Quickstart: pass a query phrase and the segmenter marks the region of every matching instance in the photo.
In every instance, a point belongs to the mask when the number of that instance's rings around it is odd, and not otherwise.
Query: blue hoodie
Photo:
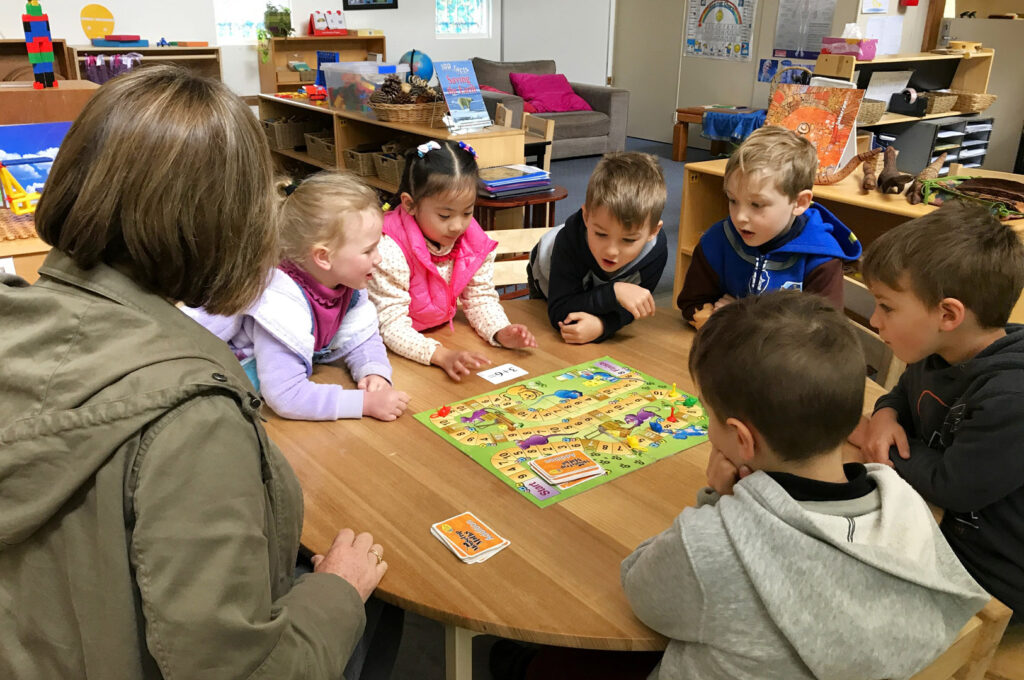
[[[863,249],[854,234],[837,218],[820,204],[813,203],[802,216],[803,227],[796,236],[767,252],[762,252],[762,248],[747,246],[729,218],[716,223],[704,233],[700,241],[700,246],[708,262],[719,277],[723,293],[739,298],[772,290],[787,289],[802,290],[806,274],[833,258],[850,261],[858,259]],[[791,230],[800,226],[795,222]]]

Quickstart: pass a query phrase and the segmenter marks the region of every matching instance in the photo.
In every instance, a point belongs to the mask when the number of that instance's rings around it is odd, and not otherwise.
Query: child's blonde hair
[[[801,191],[812,190],[818,166],[817,152],[809,140],[785,128],[774,126],[767,126],[754,131],[728,159],[724,177],[726,183],[733,172],[740,170],[748,177],[759,174],[772,181],[779,191],[794,200]]]
[[[604,155],[590,177],[584,202],[589,211],[602,206],[628,231],[657,226],[666,202],[666,187],[662,168],[653,155],[636,152],[613,152]]]
[[[281,210],[280,227],[281,257],[301,264],[306,261],[312,248],[319,245],[335,248],[343,244],[346,223],[350,216],[368,209],[381,210],[376,193],[352,172],[320,172],[302,181],[284,201]]]

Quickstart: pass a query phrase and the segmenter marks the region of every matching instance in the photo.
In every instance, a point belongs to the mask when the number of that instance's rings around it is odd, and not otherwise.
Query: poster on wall
[[[780,0],[772,57],[788,57],[806,59],[816,59],[820,52],[823,37],[830,36],[836,0]]]
[[[751,43],[757,0],[689,0],[687,7],[686,26],[686,55],[741,61],[751,61]]]

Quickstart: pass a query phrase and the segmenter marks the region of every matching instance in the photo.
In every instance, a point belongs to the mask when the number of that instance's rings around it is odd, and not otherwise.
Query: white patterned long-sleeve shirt
[[[370,298],[376,307],[380,321],[380,333],[387,347],[395,353],[428,366],[440,342],[426,337],[414,329],[409,315],[410,295],[410,268],[400,247],[390,236],[384,235],[378,245],[382,260],[375,271],[368,288]],[[500,346],[493,336],[510,323],[501,305],[493,284],[493,275],[495,255],[492,251],[458,297],[468,321],[481,338],[495,346]],[[453,268],[453,261],[436,263],[438,272],[446,282],[450,282]]]

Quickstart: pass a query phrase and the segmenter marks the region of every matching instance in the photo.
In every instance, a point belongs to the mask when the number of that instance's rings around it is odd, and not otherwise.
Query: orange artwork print
[[[864,90],[821,87],[790,84],[781,84],[775,90],[771,98],[765,124],[785,127],[809,139],[818,151],[819,171],[833,171],[837,169],[852,131]]]

